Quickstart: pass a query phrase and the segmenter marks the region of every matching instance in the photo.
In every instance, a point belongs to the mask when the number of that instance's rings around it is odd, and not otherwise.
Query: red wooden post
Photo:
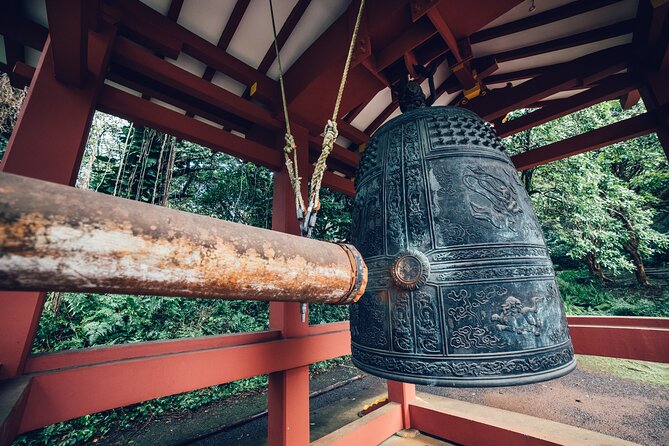
[[[0,170],[53,182],[73,185],[76,179],[97,97],[104,80],[115,29],[108,27],[98,32],[90,32],[88,50],[89,76],[81,88],[70,87],[57,81],[54,76],[54,62],[51,40],[47,39],[28,93],[0,166]],[[0,297],[0,335],[4,341],[0,345],[0,379],[18,375],[22,373],[24,363],[32,344],[44,301],[44,293],[30,292],[1,292]]]
[[[663,72],[651,72],[646,74],[645,82],[640,91],[645,104],[649,110],[655,111],[659,126],[657,130],[657,135],[659,140],[663,147],[666,156],[669,160],[669,86],[667,85],[666,78],[669,72],[669,68]]]
[[[388,394],[388,400],[399,403],[402,408],[402,416],[404,429],[408,429],[411,428],[411,423],[409,407],[411,403],[413,403],[415,399],[415,385],[391,380],[387,380]]]
[[[297,446],[309,444],[309,366],[304,366],[269,374],[268,405],[268,446]],[[299,225],[296,218],[294,195],[287,171],[284,167],[281,171],[275,173],[274,182],[272,229],[299,235]],[[307,336],[309,332],[308,312],[303,323],[299,303],[270,302],[270,329],[280,329],[284,338],[292,337]],[[309,135],[306,129],[292,124],[291,129],[297,143],[299,170],[302,180],[303,196],[306,196],[307,181],[311,173],[308,155]],[[278,146],[283,147],[283,137]]]

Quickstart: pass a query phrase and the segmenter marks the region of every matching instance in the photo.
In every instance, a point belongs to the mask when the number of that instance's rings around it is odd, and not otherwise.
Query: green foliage
[[[640,287],[630,283],[631,278],[625,276],[617,277],[615,282],[604,284],[584,270],[566,270],[558,273],[557,277],[559,289],[568,314],[578,315],[583,314],[601,315],[669,317],[669,283],[662,279],[656,279],[661,286],[654,288],[648,288]]]
[[[602,268],[613,274],[639,269],[639,263],[664,254],[669,243],[669,236],[654,225],[666,210],[666,203],[660,198],[669,192],[669,166],[655,134],[638,138],[619,143],[598,151],[589,152],[535,168],[523,173],[523,178],[544,231],[551,254],[556,262],[565,266],[589,267],[593,273],[604,274]],[[618,102],[614,101],[594,106],[507,138],[505,142],[511,155],[598,128],[621,119],[625,119],[645,111],[642,103],[629,110],[622,110]],[[515,112],[516,117],[529,111]]]

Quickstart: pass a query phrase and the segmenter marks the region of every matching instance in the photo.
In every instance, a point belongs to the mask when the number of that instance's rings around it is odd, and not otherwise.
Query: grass
[[[662,386],[669,389],[669,364],[656,363],[644,361],[612,358],[592,356],[577,355],[578,368],[582,368],[597,372],[601,372],[621,378],[628,379],[650,384]]]

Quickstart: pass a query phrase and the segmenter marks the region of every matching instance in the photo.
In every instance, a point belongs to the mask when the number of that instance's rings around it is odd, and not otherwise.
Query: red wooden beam
[[[141,92],[144,99],[154,98],[176,107],[187,111],[186,115],[192,117],[196,115],[219,124],[229,131],[234,130],[244,134],[249,133],[252,123],[214,105],[182,92],[175,88],[156,82],[152,78],[133,71],[126,67],[115,65],[108,75],[108,79],[136,91]]]
[[[594,444],[605,445],[632,445],[628,442],[596,432],[528,415],[452,399],[424,394],[410,406],[412,426],[420,431],[456,444],[471,445],[502,445],[545,446]]]
[[[423,1],[413,0],[411,13],[414,20],[416,20],[436,5],[439,10],[439,14],[445,19],[449,28],[457,40],[468,37],[522,2],[524,0],[478,0],[476,3],[476,10],[472,10],[472,4],[470,0],[433,0]]]
[[[36,354],[29,357],[26,364],[25,373],[29,374],[85,366],[90,366],[103,363],[133,359],[152,356],[191,352],[200,350],[220,348],[272,341],[279,339],[281,333],[277,330],[268,330],[266,331],[218,335],[144,342],[87,348],[60,352]],[[333,327],[331,331],[337,331],[345,328],[339,327]]]
[[[97,98],[103,83],[116,30],[107,26],[99,32],[90,32],[88,67],[91,75],[82,88],[73,88],[54,79],[54,57],[51,44],[49,39],[39,60],[33,80],[0,164],[0,170],[62,184],[74,185],[85,146]],[[0,344],[0,379],[11,377],[21,373],[27,356],[31,348],[44,301],[44,293],[26,292],[2,292],[0,296],[0,325],[3,329],[3,340]]]
[[[222,50],[226,50],[236,31],[248,7],[250,0],[237,0],[237,1],[222,33],[216,46]],[[214,68],[207,66],[203,75],[202,78],[210,82],[217,71]]]
[[[375,53],[376,68],[380,71],[386,68],[401,58],[407,52],[417,47],[435,35],[437,31],[428,18],[422,18],[416,22],[394,40],[379,51]]]
[[[603,101],[613,99],[627,93],[635,88],[637,83],[631,75],[627,74],[614,75],[604,80],[597,86],[583,92],[561,100],[558,104],[545,106],[539,110],[533,112],[511,120],[496,126],[496,130],[499,137],[503,138],[550,121],[588,107]]]
[[[309,367],[304,364],[299,367],[283,368],[269,374],[268,393],[268,446],[308,445],[309,440]],[[274,175],[272,214],[272,229],[296,235],[300,234],[299,224],[295,216],[296,203],[286,166]],[[282,302],[271,302],[269,326],[273,329],[280,330],[282,338],[289,339],[309,335],[308,308],[304,308],[305,314],[301,315],[301,304],[297,302],[286,303]],[[303,127],[291,122],[292,131],[298,150],[298,168],[304,177],[309,176],[312,170],[308,160],[309,132]],[[301,192],[303,197],[307,196],[307,181],[301,181]],[[283,148],[282,138],[277,137],[277,148]]]
[[[535,149],[524,152],[511,158],[518,170],[524,170],[588,151],[593,150],[650,133],[658,129],[658,121],[656,115],[649,112],[610,125]]]
[[[323,180],[323,185],[333,191],[345,194],[346,195],[352,197],[355,195],[355,189],[353,180],[339,176],[331,172],[325,172]]]
[[[639,102],[640,98],[640,93],[638,89],[634,89],[624,93],[619,99],[621,107],[626,110],[631,108]]]
[[[112,87],[105,86],[100,96],[99,103],[99,110],[108,113],[202,145],[216,151],[221,151],[250,162],[276,170],[280,169],[283,164],[282,154],[278,151],[226,131],[196,120],[143,99],[121,91]],[[207,82],[197,77],[200,82]]]
[[[400,404],[391,402],[387,404],[327,435],[310,444],[313,446],[347,446],[351,445],[360,446],[376,446],[380,444],[397,432],[403,429],[402,412],[402,408]]]
[[[323,334],[243,345],[148,356],[127,360],[112,361],[91,366],[71,368],[33,375],[33,386],[30,393],[19,432],[24,432],[61,421],[92,413],[166,396],[263,374],[307,366],[312,363],[344,355],[350,354],[349,331],[337,331]],[[308,404],[307,396],[304,404]]]
[[[220,107],[238,116],[270,129],[282,129],[282,124],[272,116],[270,112],[257,105],[176,66],[160,58],[149,53],[126,39],[121,38],[115,43],[113,59],[114,63],[130,68],[161,83],[167,85],[201,100]]]
[[[391,401],[400,404],[402,411],[403,428],[407,429],[411,428],[410,405],[415,401],[416,395],[415,385],[407,383],[390,380],[387,380],[388,398]]]
[[[55,77],[60,81],[73,86],[81,86],[87,77],[87,62],[88,30],[91,24],[91,14],[98,14],[90,9],[98,7],[97,2],[89,2],[82,0],[47,0],[46,5],[53,51]]]
[[[499,62],[503,62],[520,59],[555,51],[587,44],[619,36],[632,33],[634,29],[635,19],[629,20],[599,28],[537,44],[511,50],[501,52],[494,55],[495,59]]]
[[[669,363],[669,329],[661,328],[606,326],[597,326],[577,325],[569,324],[569,332],[575,349],[575,353],[580,354],[639,360],[650,361],[664,363]]]
[[[280,52],[290,36],[309,5],[310,5],[311,0],[298,0],[277,35],[277,43]],[[267,73],[267,72],[276,58],[276,51],[272,43],[266,52],[258,68],[261,73]]]
[[[526,18],[505,24],[479,31],[471,35],[471,43],[473,44],[509,35],[529,29],[552,23],[597,9],[602,8],[614,3],[620,2],[622,0],[578,0],[562,6],[534,15],[530,15]]]
[[[567,317],[569,326],[575,325],[586,326],[607,326],[626,327],[649,328],[658,328],[669,329],[669,318],[655,317],[643,317],[621,316],[597,316],[573,315]]]
[[[480,96],[470,101],[466,106],[484,119],[489,121],[501,117],[514,110],[523,107],[563,90],[582,84],[587,84],[625,68],[629,55],[630,46],[625,45],[611,48],[581,57],[562,65],[562,70],[555,72],[548,72],[527,81],[515,87],[492,90],[485,96]]]

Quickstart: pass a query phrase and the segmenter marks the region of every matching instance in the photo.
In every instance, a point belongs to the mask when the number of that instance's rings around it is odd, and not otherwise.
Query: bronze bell
[[[552,265],[540,225],[523,186],[493,129],[470,110],[452,107],[414,108],[383,125],[374,135],[362,155],[356,181],[357,192],[353,215],[353,241],[369,266],[368,289],[359,302],[351,306],[352,355],[355,366],[374,375],[411,383],[445,386],[493,386],[523,384],[559,377],[575,368],[574,354]]]

